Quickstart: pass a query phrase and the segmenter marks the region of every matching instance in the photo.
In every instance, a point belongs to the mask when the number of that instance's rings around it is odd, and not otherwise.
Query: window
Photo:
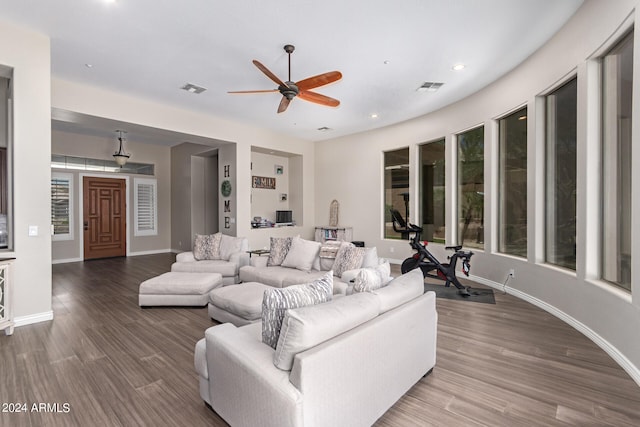
[[[499,120],[499,193],[498,204],[499,208],[498,227],[498,252],[523,257],[527,256],[527,108],[523,108]]]
[[[423,239],[440,243],[445,243],[445,139],[442,139],[419,146],[420,156],[420,193],[421,199],[420,204],[421,208],[420,210],[422,218],[421,223],[424,230],[423,235]]]
[[[134,221],[135,225],[134,236],[140,236],[157,235],[157,184],[155,179],[149,179],[135,178],[134,181]]]
[[[603,131],[602,152],[603,167],[602,184],[603,203],[602,210],[602,226],[601,271],[602,278],[627,290],[631,291],[631,223],[632,219],[631,198],[632,102],[633,74],[633,31],[603,57],[602,127]]]
[[[545,262],[574,270],[576,269],[576,168],[577,164],[576,143],[577,119],[577,82],[575,78],[546,96],[545,102],[546,118],[545,123],[546,143],[545,234]]]
[[[73,240],[73,175],[65,173],[52,173],[51,184],[51,214],[53,230],[52,240]]]
[[[465,246],[483,249],[484,245],[484,126],[457,135],[458,155],[458,244]]]
[[[405,221],[409,222],[409,181],[409,147],[401,149],[387,152],[384,153],[384,203],[385,209],[384,216],[385,220],[384,237],[399,239],[403,237],[402,234],[394,231],[393,226],[391,212],[392,210],[396,211],[402,216]]]

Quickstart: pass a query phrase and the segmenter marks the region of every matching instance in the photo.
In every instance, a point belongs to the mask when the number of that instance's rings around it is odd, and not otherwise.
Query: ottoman
[[[195,273],[169,272],[147,280],[141,283],[139,289],[139,306],[204,306],[208,303],[210,290],[222,285],[222,278],[221,274],[215,273]]]
[[[244,325],[256,322],[261,320],[263,294],[266,289],[271,289],[271,287],[257,282],[248,282],[244,283],[231,285],[214,289],[209,293],[209,300],[208,313],[211,318],[222,323],[228,322],[238,326]]]

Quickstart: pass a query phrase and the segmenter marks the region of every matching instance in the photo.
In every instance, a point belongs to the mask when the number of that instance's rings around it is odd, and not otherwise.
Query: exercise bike
[[[404,260],[401,266],[401,271],[403,274],[416,268],[421,268],[424,278],[429,277],[439,279],[445,281],[445,287],[449,287],[452,283],[458,290],[459,294],[466,297],[470,296],[468,288],[461,284],[456,276],[456,267],[458,260],[462,260],[462,270],[465,275],[469,277],[470,269],[470,259],[473,254],[471,251],[463,251],[461,245],[451,246],[446,246],[445,249],[455,251],[449,258],[449,263],[440,263],[430,251],[426,248],[427,242],[419,240],[423,228],[405,221],[397,210],[391,208],[391,213],[394,231],[398,232],[405,236],[414,235],[410,240],[410,245],[416,252],[414,255]]]

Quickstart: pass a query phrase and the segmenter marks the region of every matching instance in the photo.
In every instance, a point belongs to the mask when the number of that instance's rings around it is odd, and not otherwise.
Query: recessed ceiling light
[[[93,66],[93,65],[89,63],[85,63],[85,67],[90,68],[94,67]]]
[[[189,83],[187,83],[182,87],[180,88],[190,93],[199,94],[207,90],[206,88]]]
[[[372,113],[370,116],[370,118],[378,118],[378,114],[376,113]]]
[[[452,70],[457,71],[459,71],[465,69],[465,64],[459,63],[452,66]]]
[[[326,132],[332,130],[331,128],[324,126],[317,129],[317,130],[322,132]]]
[[[386,60],[382,62],[386,65],[390,64],[390,61],[388,60]]]

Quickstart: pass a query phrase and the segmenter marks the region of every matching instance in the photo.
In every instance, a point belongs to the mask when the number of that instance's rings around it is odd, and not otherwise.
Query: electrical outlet
[[[515,278],[515,269],[510,269],[509,272],[509,276],[513,278]]]

